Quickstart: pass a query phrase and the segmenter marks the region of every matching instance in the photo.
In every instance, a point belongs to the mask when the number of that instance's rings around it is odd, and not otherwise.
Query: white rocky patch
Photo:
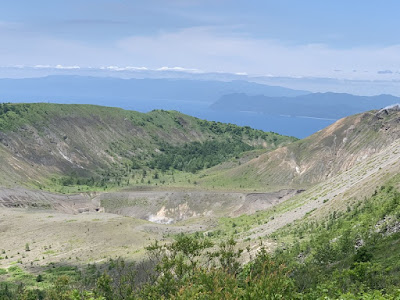
[[[295,168],[297,173],[300,174],[301,172],[300,168],[297,166]]]
[[[71,159],[64,154],[63,154],[61,150],[59,150],[59,152],[63,158],[72,164],[76,165],[77,166],[82,169],[84,168],[78,164],[74,163]]]

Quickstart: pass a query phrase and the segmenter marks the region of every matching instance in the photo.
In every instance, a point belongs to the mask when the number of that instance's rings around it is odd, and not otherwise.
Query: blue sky
[[[400,36],[397,31],[400,26],[400,1],[396,0],[334,0],[297,0],[145,0],[71,0],[67,1],[43,0],[10,0],[0,3],[0,66],[21,65],[25,66],[48,65],[91,67],[117,66],[123,68],[128,66],[155,69],[166,67],[179,67],[199,72],[217,72],[246,73],[251,75],[328,77],[354,79],[393,80],[400,79]]]

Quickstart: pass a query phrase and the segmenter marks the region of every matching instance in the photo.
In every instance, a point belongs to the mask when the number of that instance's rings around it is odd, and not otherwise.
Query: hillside
[[[21,187],[0,187],[0,229],[3,245],[0,262],[0,295],[10,299],[19,295],[46,295],[50,300],[57,297],[90,299],[93,295],[107,299],[147,299],[155,296],[162,298],[192,299],[211,292],[218,298],[272,299],[278,295],[285,299],[398,299],[400,229],[399,225],[400,151],[400,107],[364,113],[345,118],[306,139],[292,142],[290,138],[231,125],[204,121],[174,112],[156,111],[146,114],[94,106],[33,104],[29,105],[2,105],[1,125],[2,151],[2,181],[14,186],[24,183],[33,186],[31,181],[23,176],[25,170],[42,181],[34,187],[46,188],[46,182],[91,189],[75,194],[58,194]],[[107,184],[119,188],[103,191],[104,185],[97,186],[107,175]],[[125,184],[138,179],[152,180],[152,184]],[[177,180],[170,185],[160,183],[167,178]],[[84,159],[76,149],[89,152]],[[179,186],[183,181],[190,182],[187,187]],[[10,178],[16,178],[22,182],[10,182]],[[202,170],[188,168],[202,165]],[[95,184],[89,187],[92,176]],[[156,191],[155,184],[163,185]]]
[[[277,97],[266,95],[248,95],[244,93],[236,93],[223,96],[210,107],[214,110],[221,111],[249,111],[268,114],[269,115],[280,115],[319,118],[337,119],[363,112],[388,106],[396,103],[400,103],[400,98],[389,95],[367,96],[359,96],[342,93],[333,93],[313,93],[291,97],[284,96]]]
[[[145,114],[121,109],[87,105],[68,105],[37,103],[39,104],[0,104],[0,185],[13,186],[21,184],[43,188],[50,184],[77,185],[104,187],[108,185],[129,185],[129,180],[136,180],[146,178],[146,172],[159,165],[161,157],[168,157],[177,152],[180,159],[179,164],[169,167],[190,172],[217,164],[243,152],[257,148],[273,149],[280,145],[288,143],[296,139],[236,125],[204,121],[173,111],[156,110]],[[178,152],[184,146],[194,153]],[[206,155],[207,151],[213,154],[212,158]]]
[[[395,108],[368,112],[351,116],[340,120],[325,129],[318,132],[307,138],[267,153],[262,154],[245,163],[228,168],[217,167],[207,172],[201,182],[205,184],[222,185],[228,188],[237,185],[258,188],[262,186],[272,189],[287,188],[306,188],[328,179],[355,166],[358,162],[362,161],[381,151],[400,138],[400,112],[397,105]]]
[[[0,264],[0,276],[4,281],[0,286],[0,294],[12,299],[18,295],[46,295],[52,299],[56,297],[92,299],[92,295],[102,296],[106,299],[147,299],[156,295],[161,298],[195,299],[202,294],[207,299],[220,298],[235,299],[238,295],[246,299],[275,299],[278,294],[290,299],[398,299],[400,266],[399,187],[399,171],[399,142],[380,156],[375,155],[348,171],[347,179],[337,176],[308,192],[251,215],[232,218],[220,218],[218,225],[193,222],[162,225],[110,214],[87,213],[73,216],[50,211],[1,209],[3,219],[0,228],[4,230],[3,239],[8,247],[2,252],[4,257]],[[341,178],[341,184],[360,184],[376,190],[371,196],[357,200],[346,195],[336,198],[332,194]],[[382,181],[376,177],[377,173],[384,176],[391,174],[382,187],[376,188]],[[383,167],[369,174],[363,174],[375,163]],[[297,219],[290,218],[290,213],[300,212]],[[313,199],[317,194],[330,191],[329,193]],[[374,182],[363,182],[354,175]],[[141,245],[148,245],[145,253]],[[160,241],[150,244],[149,239]],[[122,195],[115,195],[114,202]],[[150,260],[141,259],[145,254]],[[232,237],[240,238],[238,243]]]

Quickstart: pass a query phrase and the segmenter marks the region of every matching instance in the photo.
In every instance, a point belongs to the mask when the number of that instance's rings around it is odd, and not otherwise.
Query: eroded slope
[[[227,170],[208,171],[206,176],[201,182],[208,184],[230,186],[240,185],[257,188],[261,186],[270,189],[310,187],[334,176],[351,168],[361,161],[365,160],[384,149],[400,137],[400,112],[398,108],[384,109],[380,111],[373,111],[348,117],[341,120],[307,138],[258,156],[248,162]]]

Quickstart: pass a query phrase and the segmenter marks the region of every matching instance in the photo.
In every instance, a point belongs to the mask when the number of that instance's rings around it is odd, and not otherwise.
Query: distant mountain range
[[[372,96],[356,96],[349,94],[327,93],[312,93],[308,91],[291,89],[283,87],[260,84],[243,80],[211,80],[167,78],[126,79],[111,77],[104,77],[65,75],[19,79],[0,79],[0,102],[43,102],[73,104],[93,104],[116,107],[143,112],[148,112],[154,109],[175,110],[189,115],[208,120],[230,123],[279,133],[300,138],[306,137],[331,124],[337,119],[354,114],[373,109],[379,109],[395,103],[400,103],[400,98],[388,95]]]
[[[368,96],[358,96],[342,93],[315,93],[293,97],[274,97],[263,95],[254,96],[243,93],[233,93],[235,94],[224,95],[209,108],[219,111],[244,111],[259,112],[272,115],[284,115],[301,117],[324,118],[337,119],[354,114],[374,109],[379,109],[393,104],[400,103],[400,98],[390,95]]]
[[[125,106],[133,104],[137,101],[190,101],[210,103],[214,102],[224,95],[234,93],[244,93],[252,95],[261,94],[273,97],[279,97],[286,96],[290,97],[307,94],[309,92],[296,90],[275,86],[271,86],[243,81],[225,81],[174,79],[126,79],[106,77],[62,76],[49,76],[38,78],[12,79],[0,79],[0,102],[38,102],[77,103],[95,104],[111,106]]]

